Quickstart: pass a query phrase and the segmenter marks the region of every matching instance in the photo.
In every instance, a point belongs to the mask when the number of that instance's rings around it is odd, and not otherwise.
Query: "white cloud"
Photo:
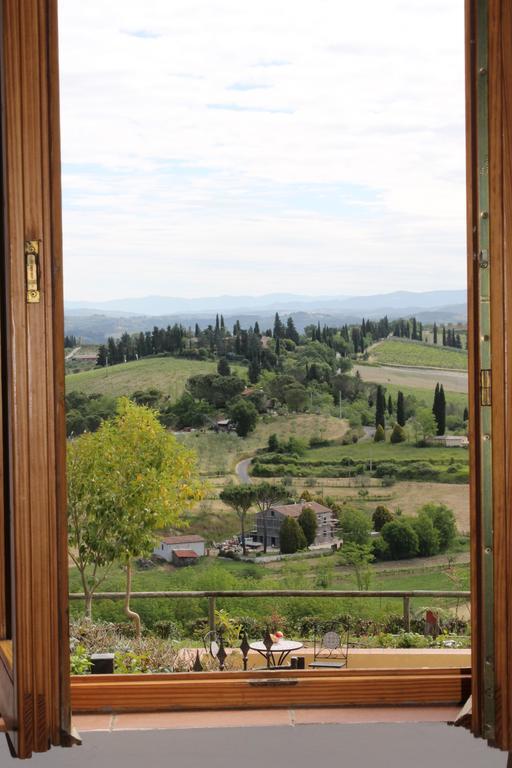
[[[188,296],[221,293],[262,293],[285,289],[302,293],[355,293],[410,288],[460,287],[465,280],[463,0],[387,0],[361,0],[357,5],[343,0],[260,0],[255,4],[242,0],[132,0],[63,0],[60,5],[66,291],[69,298],[105,298],[160,292]]]

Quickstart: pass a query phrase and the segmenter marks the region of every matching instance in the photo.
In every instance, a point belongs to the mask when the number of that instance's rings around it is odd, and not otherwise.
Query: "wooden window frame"
[[[57,21],[57,0],[1,0],[0,52],[2,116],[2,284],[0,288],[2,405],[0,415],[2,464],[5,474],[0,530],[0,554],[5,566],[0,572],[0,706],[13,753],[23,758],[54,745],[71,743],[67,587],[63,317]],[[472,598],[473,633],[472,730],[502,749],[512,750],[512,609],[510,605],[512,568],[512,273],[512,6],[509,0],[466,0],[466,85],[467,101],[469,386],[471,462]],[[27,305],[25,241],[34,240],[40,244],[39,267],[41,302]],[[492,388],[482,391],[491,378]]]

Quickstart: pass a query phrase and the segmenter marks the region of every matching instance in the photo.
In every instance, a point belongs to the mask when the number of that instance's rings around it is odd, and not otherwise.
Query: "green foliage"
[[[371,564],[375,558],[371,543],[361,544],[348,542],[343,545],[340,555],[340,562],[344,565],[349,567],[353,570],[359,590],[369,590],[372,577]]]
[[[286,387],[284,392],[286,405],[293,411],[297,412],[305,410],[308,399],[308,394],[305,387],[297,383]]]
[[[406,422],[405,407],[404,395],[402,391],[399,390],[397,394],[397,424],[402,427],[404,427]]]
[[[376,429],[374,436],[374,442],[384,442],[385,440],[385,431],[382,425],[380,424],[379,424]]]
[[[100,426],[101,422],[114,417],[116,410],[116,398],[108,396],[102,396],[95,394],[88,395],[78,392],[70,392],[66,394],[66,429],[68,437],[72,436],[75,437],[85,432],[93,432]]]
[[[388,545],[391,559],[404,559],[416,557],[418,553],[419,547],[418,535],[408,520],[404,519],[396,519],[385,524],[381,530],[381,534],[384,540]]]
[[[405,442],[407,438],[406,433],[404,429],[400,424],[396,423],[393,428],[390,438],[390,442],[393,444],[397,444],[403,442]]]
[[[72,675],[83,675],[90,674],[90,672],[92,665],[87,649],[82,645],[78,644],[71,653],[70,658],[70,670]]]
[[[184,392],[178,400],[160,414],[160,421],[167,426],[173,426],[177,429],[182,429],[190,427],[198,428],[204,425],[209,417],[213,412],[212,406],[204,400],[195,400],[188,392]]]
[[[282,554],[292,554],[301,549],[305,549],[307,545],[306,539],[303,531],[301,527],[295,519],[291,517],[285,517],[280,528],[280,550]]]
[[[381,531],[382,527],[388,522],[392,521],[394,517],[393,513],[384,505],[378,505],[375,510],[372,516],[373,526],[374,531]]]
[[[368,543],[372,526],[368,514],[354,507],[347,507],[340,513],[340,525],[341,533],[344,543],[351,543],[359,545],[364,545]]]
[[[229,415],[233,422],[237,433],[241,437],[245,437],[256,428],[258,417],[258,413],[253,403],[241,398],[237,398],[232,404],[229,409]]]
[[[269,436],[268,443],[268,450],[271,452],[278,452],[280,448],[280,444],[277,435],[274,433]]]
[[[229,363],[225,357],[221,357],[218,362],[217,367],[217,371],[220,376],[225,377],[231,375],[231,371]]]
[[[103,422],[97,432],[84,435],[68,444],[67,478],[68,484],[69,554],[80,572],[84,591],[89,599],[88,611],[90,611],[90,596],[103,580],[105,572],[119,558],[129,563],[132,557],[145,555],[152,551],[154,543],[153,530],[178,524],[183,512],[191,502],[201,498],[202,490],[198,480],[194,453],[182,447],[159,423],[153,412],[122,397],[119,401],[116,418]]]
[[[312,508],[310,507],[304,507],[298,518],[298,522],[302,529],[306,540],[307,546],[311,546],[315,541],[317,530],[317,517]]]
[[[418,513],[418,518],[426,517],[430,519],[439,537],[439,551],[445,551],[452,545],[456,538],[457,534],[456,520],[453,511],[443,504],[438,504],[430,503],[421,507]]]
[[[435,556],[440,550],[440,537],[439,532],[434,526],[432,519],[426,513],[410,520],[418,538],[418,554],[423,557]]]
[[[223,376],[216,374],[200,374],[189,378],[187,382],[187,388],[191,395],[196,399],[206,401],[216,408],[223,408],[243,391],[245,387],[245,383],[242,379],[235,375]]]

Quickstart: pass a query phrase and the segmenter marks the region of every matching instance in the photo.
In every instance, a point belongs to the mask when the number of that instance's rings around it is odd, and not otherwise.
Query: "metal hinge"
[[[492,404],[491,369],[482,369],[480,372],[480,400],[481,406],[491,406]]]
[[[39,241],[35,240],[25,241],[26,284],[27,293],[26,296],[27,303],[40,303],[39,273],[39,254],[40,246]]]

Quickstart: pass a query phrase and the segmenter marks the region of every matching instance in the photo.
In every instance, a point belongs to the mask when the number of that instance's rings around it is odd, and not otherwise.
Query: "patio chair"
[[[316,668],[330,668],[339,669],[348,666],[349,630],[347,630],[343,637],[335,631],[330,631],[326,633],[318,640],[316,634],[314,640],[314,659],[309,665],[309,667]]]
[[[206,652],[214,658],[217,658],[220,646],[220,640],[219,636],[217,632],[213,630],[208,632],[204,637],[203,640],[204,647]]]

